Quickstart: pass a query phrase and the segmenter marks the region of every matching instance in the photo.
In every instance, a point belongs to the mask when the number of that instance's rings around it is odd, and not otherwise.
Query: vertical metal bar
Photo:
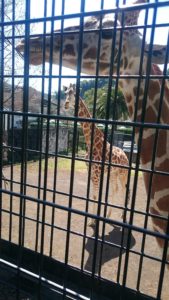
[[[59,78],[58,91],[58,95],[57,104],[58,102],[57,111],[57,115],[60,115],[60,111],[61,95],[61,84],[62,66],[62,62],[63,50],[62,52],[63,46],[63,33],[64,23],[64,19],[62,19],[61,22],[61,31],[60,40],[61,38],[60,45],[60,50],[59,69]],[[53,189],[53,203],[55,203],[56,199],[56,194],[55,192],[57,180],[57,175],[58,159],[57,154],[58,156],[58,149],[59,131],[59,120],[57,120],[56,123],[56,134],[55,153],[54,174]],[[53,206],[52,212],[52,216],[51,225],[52,225],[51,229],[50,248],[50,256],[52,256],[53,246],[53,240],[54,230],[53,226],[55,221],[55,209]],[[65,7],[65,1],[62,1],[62,9],[61,14],[64,15]]]
[[[101,201],[103,186],[104,173],[105,161],[105,156],[107,140],[108,127],[108,123],[105,124],[104,139],[103,145],[102,162],[101,168],[100,185],[99,190],[98,205],[98,209],[97,213],[98,217],[100,215],[101,207]],[[113,67],[113,63],[112,63],[110,65],[109,75],[108,86],[107,102],[106,115],[106,119],[109,119],[109,108],[111,96],[112,81]],[[95,242],[93,258],[92,274],[94,277],[94,272],[95,268],[97,253],[97,244],[99,229],[99,219],[97,219],[96,223],[95,238]],[[112,132],[111,143],[110,147],[109,162],[107,177],[106,192],[106,197],[108,196],[109,183],[110,173],[110,167],[111,169],[110,163],[112,155],[112,148],[113,134],[113,130]],[[114,57],[115,45],[116,33],[113,34],[112,42],[113,44],[114,41],[114,46],[112,45],[111,63],[114,61]],[[102,233],[102,239],[105,231],[105,224],[103,224]],[[120,63],[120,58],[121,54],[120,52],[121,47],[119,45],[119,65]],[[116,30],[117,22],[117,14],[115,17],[115,28]],[[101,247],[101,254],[102,256],[103,244],[104,240],[103,242],[102,240]],[[104,214],[106,214],[106,203],[105,203],[105,207]],[[100,276],[101,269],[101,265],[99,268],[99,274]],[[118,2],[116,2],[116,6],[118,7]],[[105,202],[108,202],[107,201],[105,197]],[[122,40],[121,38],[121,42],[122,44]],[[100,258],[100,262],[101,264],[101,260]]]
[[[44,237],[45,229],[44,227],[46,207],[44,203],[42,206],[41,227],[41,235],[39,232],[40,207],[40,205],[38,202],[37,209],[37,216],[36,237],[36,241],[35,246],[36,252],[38,249],[38,243],[39,245],[40,253],[39,274],[39,282],[38,295],[38,299],[41,299],[41,280],[43,265],[43,259]],[[43,200],[46,201],[45,197],[46,195],[46,191],[47,177],[45,172],[47,172],[47,171],[46,167],[43,173],[42,170],[42,145],[43,141],[44,123],[44,118],[40,118],[40,139],[39,143],[40,151],[39,159],[38,190],[38,197],[40,200],[41,196],[41,190],[43,194]],[[41,100],[41,114],[45,113],[44,112],[44,94],[45,80],[45,76],[46,70],[45,63],[46,47],[45,49],[46,41],[46,19],[45,19],[47,15],[47,0],[44,0],[44,12],[43,33],[43,39],[42,52],[43,50],[42,59],[42,84],[41,89],[42,87]],[[44,178],[44,183],[42,191],[41,189],[41,185],[42,175]],[[48,154],[48,149],[45,149],[45,161]],[[47,132],[48,128],[46,128],[46,147],[47,145],[47,139],[48,137]],[[49,119],[47,123],[48,125],[49,121]]]
[[[145,117],[147,100],[148,94],[149,80],[150,80],[151,62],[152,51],[154,36],[155,27],[157,12],[157,6],[155,6],[153,14],[152,30],[151,34],[150,49],[150,55],[148,58],[146,74],[147,77],[145,82],[144,95],[142,106],[142,111],[141,122],[144,122]],[[138,178],[140,159],[141,147],[142,143],[143,131],[143,127],[140,127],[140,130],[138,144],[138,150],[136,164],[135,175],[133,189],[133,193],[131,207],[131,212],[129,222],[131,226],[133,222],[134,212],[135,203],[137,188]],[[125,260],[124,270],[123,283],[123,287],[126,285],[127,275],[129,256],[129,248],[131,237],[131,230],[129,230],[129,232],[127,242],[127,248]]]
[[[153,176],[153,172],[155,160],[156,147],[157,143],[157,137],[155,137],[154,144],[154,148],[152,160],[151,168],[151,172],[149,176],[149,185],[147,197],[146,213],[145,218],[144,225],[144,229],[148,228],[147,227],[149,217],[148,214],[150,205],[151,191],[152,182]],[[145,245],[146,234],[144,232],[143,235],[141,248],[141,252],[139,266],[138,273],[137,286],[137,290],[139,290],[140,286],[142,270],[143,258],[143,256]],[[150,45],[154,44],[153,43],[153,39],[154,33],[152,33],[151,39],[152,43]],[[152,26],[153,30],[155,29],[155,22]],[[152,50],[151,48],[151,52],[152,54]],[[149,78],[148,79],[149,81]]]
[[[99,35],[98,38],[96,64],[96,74],[94,92],[94,99],[92,111],[93,111],[92,116],[92,118],[96,118],[96,113],[97,93],[98,82],[99,68],[99,64],[100,54],[101,44],[102,24],[102,15],[100,15],[100,26],[99,24],[100,29],[98,35]],[[87,190],[86,199],[87,197],[85,210],[86,214],[88,212],[89,204],[90,186],[91,186],[90,181],[91,183],[91,172],[93,157],[93,145],[94,137],[96,126],[94,122],[92,122],[91,125],[91,130],[90,147],[89,162],[88,171]],[[81,269],[83,269],[84,261],[85,250],[85,246],[87,227],[87,216],[85,216],[84,229],[83,236],[84,234],[83,241],[82,253],[81,264]],[[102,10],[104,6],[104,0],[102,0],[100,4],[100,9]],[[96,201],[98,200],[97,198]]]
[[[40,295],[41,279],[43,268],[43,264],[44,244],[45,227],[46,211],[46,206],[45,204],[47,196],[48,175],[48,167],[49,147],[49,137],[50,123],[51,103],[51,99],[52,79],[52,72],[53,64],[52,66],[53,50],[53,44],[54,24],[54,20],[55,4],[55,0],[52,0],[52,10],[51,17],[52,15],[51,24],[51,30],[50,45],[49,64],[49,77],[48,96],[48,101],[47,112],[48,116],[47,121],[46,135],[45,148],[45,156],[44,175],[44,180],[43,199],[44,203],[42,207],[42,218],[41,237],[40,255],[39,278],[39,300],[41,297]]]
[[[101,47],[102,35],[102,25],[103,17],[105,16],[100,15],[99,21],[100,21],[99,25],[98,40],[97,50],[96,63],[96,74],[94,92],[94,97],[93,110],[92,119],[96,118],[96,109],[97,97],[98,79],[100,63],[99,64]],[[97,218],[96,222],[95,233],[95,239],[93,253],[92,273],[92,279],[94,279],[95,270],[96,266],[97,254],[98,253],[97,249],[99,234],[99,221]],[[101,170],[100,179],[100,184],[98,197],[95,201],[99,202],[98,203],[97,215],[100,215],[101,209],[101,199],[100,195],[102,194],[103,184],[101,181],[101,177],[105,175],[101,173],[104,172],[104,167],[103,165],[102,167],[103,169]],[[96,127],[95,123],[92,123],[91,139],[90,158],[90,162],[92,161],[93,157],[93,143]],[[100,4],[100,9],[103,10],[104,4],[104,0],[102,0]],[[92,300],[94,296],[94,292],[92,288],[91,290],[90,296]],[[104,144],[103,146],[103,150],[102,157],[104,156]],[[106,137],[104,134],[104,138],[106,139]],[[105,142],[102,143],[106,143],[106,140]],[[101,245],[102,247],[102,242]],[[104,165],[104,161],[103,164]]]
[[[157,295],[157,299],[161,299],[162,289],[163,285],[164,273],[165,275],[166,260],[167,254],[169,241],[166,238],[164,241],[164,247],[162,257],[161,267],[159,279],[158,286]],[[168,218],[166,230],[166,234],[168,234],[169,236],[169,216],[168,214]]]
[[[15,45],[15,27],[13,24],[12,29],[12,87],[11,85],[12,91],[11,96],[12,102],[12,106],[11,108],[13,112],[14,110],[14,96],[15,82],[14,78],[15,68]],[[10,124],[11,128],[10,127],[11,134],[10,138],[11,142],[11,150],[10,155],[11,159],[10,172],[10,190],[13,191],[13,178],[14,180],[13,173],[13,169],[14,157],[13,153],[14,131],[14,116],[12,113],[11,117],[9,114],[9,117],[11,120]],[[12,220],[13,202],[13,197],[11,193],[10,195],[10,212],[9,231],[9,241],[13,240],[12,239],[12,224],[13,224]],[[16,20],[15,19],[15,4],[16,6],[15,0],[13,0],[12,11],[12,21]],[[9,134],[9,125],[8,127],[8,136]],[[8,140],[9,142],[9,137]]]
[[[140,62],[139,73],[141,76],[142,72],[142,63],[144,55],[145,40],[146,36],[147,28],[146,28],[148,21],[148,17],[149,9],[146,9],[144,24],[143,36],[142,41],[141,57]],[[137,290],[139,290],[139,288],[141,277],[141,271],[143,260],[143,256],[142,254],[144,250],[145,239],[146,235],[144,233],[143,235],[142,244],[142,248],[140,258],[140,263],[138,273]],[[135,122],[137,118],[137,114],[138,104],[139,94],[141,82],[141,78],[139,78],[138,81],[137,89],[136,102],[135,110],[134,115],[134,120]],[[146,228],[148,220],[148,215],[146,215],[145,221],[144,228]],[[146,213],[148,213],[149,209],[149,204],[148,206],[147,204]],[[133,131],[135,137],[135,128],[133,128]],[[147,203],[148,205],[149,201],[147,201]],[[150,196],[146,197],[149,198],[149,197]],[[147,223],[146,221],[147,219]]]
[[[3,79],[4,73],[4,32],[4,26],[0,27],[0,189],[2,189],[2,155],[3,133],[3,83],[4,77]],[[2,229],[2,193],[0,193],[0,237],[1,239]],[[0,20],[3,24],[4,20],[4,0],[2,0],[0,4]]]
[[[122,227],[121,244],[120,252],[119,254],[119,258],[117,274],[117,281],[119,284],[120,278],[121,267],[122,259],[122,255],[123,251],[122,247],[124,238],[124,234],[125,230],[123,226]],[[132,156],[133,155],[130,155],[129,162],[129,169],[127,183],[127,189],[125,202],[125,206],[126,206],[128,194],[129,194],[129,190],[131,175]],[[121,22],[122,23],[121,25],[122,27],[120,32],[120,36],[119,51],[121,52],[122,47],[122,43],[125,29],[124,18],[124,14],[126,13],[122,13]],[[120,64],[121,54],[120,52],[118,59],[118,72],[117,70],[118,76],[117,81],[120,77]],[[124,218],[123,220],[125,223],[126,219],[126,211],[124,211]],[[126,1],[123,1],[123,4],[126,4]],[[118,81],[116,87],[117,89],[118,87]],[[131,152],[132,154],[133,149],[132,147]],[[134,141],[134,139],[131,140]],[[133,145],[132,146],[133,148]]]
[[[112,85],[113,79],[112,81],[113,70],[113,66],[115,50],[116,39],[117,27],[117,16],[118,14],[116,12],[115,16],[114,25],[114,29],[112,37],[112,42],[111,49],[112,49],[111,53],[110,62],[111,62],[110,66],[108,82],[107,99],[106,115],[106,119],[109,119],[109,109],[111,96],[112,90]],[[107,174],[106,185],[105,198],[104,217],[106,217],[107,213],[107,204],[108,200],[109,188],[110,184],[114,184],[112,183],[110,183],[110,179],[111,165],[112,155],[113,145],[114,129],[114,125],[112,125],[111,135],[110,140],[110,149],[109,158],[108,160],[109,164],[107,168]],[[98,274],[100,278],[101,276],[102,256],[103,252],[104,239],[105,233],[106,225],[107,224],[103,223],[102,232],[102,239],[100,255],[99,267],[99,271]],[[118,82],[117,84],[116,82],[115,91],[115,100],[116,102],[117,94]],[[116,8],[120,7],[119,6],[119,2],[120,1],[116,0]],[[105,139],[107,139],[107,134],[106,134],[108,130],[107,128],[105,134]],[[115,119],[115,111],[114,113],[113,120]],[[119,53],[119,57],[120,59],[120,55]]]
[[[80,18],[79,40],[79,49],[77,63],[77,69],[76,90],[76,96],[75,113],[75,117],[79,116],[78,115],[79,103],[79,97],[80,79],[81,67],[82,59],[83,31],[84,19],[83,15],[85,8],[85,0],[81,1],[81,6],[80,10],[82,14]],[[69,197],[69,201],[68,208],[71,208],[72,206],[73,190],[74,186],[74,182],[75,162],[76,150],[77,130],[77,120],[74,121],[73,140],[72,154],[71,169],[70,180]],[[65,257],[65,267],[68,265],[69,254],[70,236],[71,215],[71,211],[68,211],[67,230],[66,242]],[[65,299],[66,295],[65,289],[67,280],[67,269],[65,268],[63,287],[64,285],[63,299]]]
[[[43,159],[42,150],[43,137],[44,127],[44,118],[40,118],[39,131],[40,131],[39,138],[39,164],[38,169],[39,167],[38,178],[38,189],[37,196],[40,200],[41,196],[41,184],[43,172],[42,167],[42,157]],[[46,71],[45,64],[45,55],[46,49],[45,51],[46,37],[46,20],[44,20],[43,27],[43,48],[42,67],[42,81],[41,90],[42,88],[41,97],[41,115],[45,114],[44,113],[44,106],[43,102],[44,98],[45,76],[45,69]],[[36,234],[35,251],[39,250],[38,249],[38,245],[40,242],[39,227],[40,209],[40,205],[38,202],[37,206],[36,219],[37,219],[36,230]],[[46,18],[47,14],[47,0],[44,0],[44,19]]]
[[[142,73],[142,69],[143,67],[142,63],[144,56],[144,51],[146,36],[147,28],[146,28],[148,21],[148,15],[149,9],[146,9],[145,13],[144,26],[142,41],[142,45],[140,59],[139,72],[140,76]],[[141,81],[141,77],[138,78],[137,90],[136,101],[135,105],[134,120],[135,121],[137,120],[137,116],[138,104],[139,96]],[[132,145],[131,152],[133,152],[134,143],[135,133],[135,127],[133,127],[132,139],[133,141]],[[141,278],[141,271],[142,270],[138,271],[138,277],[140,273],[140,280]],[[130,157],[130,166],[132,162],[132,154]],[[139,291],[139,287],[137,284],[137,288]],[[142,263],[139,265],[142,266]]]
[[[27,145],[27,127],[28,122],[26,113],[28,112],[29,87],[29,57],[29,45],[28,41],[29,33],[29,24],[30,23],[26,22],[25,27],[26,45],[25,54],[24,75],[24,80],[23,101],[23,111],[22,132],[22,145],[21,166],[21,179],[20,190],[20,194],[26,194],[26,175],[27,155],[26,149]],[[23,247],[24,241],[24,224],[25,204],[25,200],[21,195],[20,202],[20,211],[19,232],[19,245]],[[26,21],[29,20],[30,16],[30,4],[28,0],[26,2],[25,14],[26,20]]]
[[[106,193],[105,202],[108,195],[109,186],[109,182],[111,166],[110,164],[112,156],[113,139],[114,133],[114,126],[112,126],[111,138],[110,143],[110,148],[109,163],[107,177],[106,189]],[[110,71],[109,74],[108,87],[107,106],[106,117],[108,120],[109,116],[109,109],[111,93],[112,83],[113,67],[113,63],[111,63]],[[112,40],[112,51],[111,62],[115,61],[114,60],[115,43],[116,37],[117,14],[116,13],[115,20],[115,28]],[[120,33],[120,42],[119,46],[118,65],[117,75],[119,76],[121,54],[121,50],[123,31],[123,26],[122,29]],[[117,98],[118,80],[119,78],[117,77],[116,81],[115,90],[115,102]],[[100,264],[99,273],[100,275],[101,269],[101,264],[102,256],[103,244],[102,242],[101,249]],[[105,225],[106,224],[103,224],[102,234],[102,238],[104,241]],[[104,215],[105,217],[107,209],[106,205],[105,204]],[[105,132],[105,139],[107,135],[107,127],[106,125]],[[116,5],[118,7],[119,2],[117,0]],[[128,190],[127,189],[126,198],[127,199],[128,194]],[[114,120],[115,118],[115,112],[114,114]],[[123,21],[123,17],[122,15],[122,19]]]
[[[26,199],[21,195],[26,195],[26,180],[27,174],[26,176],[27,162],[27,154],[26,150],[27,144],[27,136],[28,118],[26,114],[28,111],[29,86],[29,30],[30,32],[29,24],[28,20],[30,19],[30,4],[29,0],[26,0],[25,15],[25,36],[26,44],[24,58],[24,80],[23,101],[23,110],[22,131],[22,144],[21,149],[22,147],[21,160],[21,172],[20,193],[19,215],[19,235],[18,239],[19,249],[18,260],[17,264],[19,268],[21,263],[22,253],[22,248],[24,245],[24,237],[25,221]],[[18,267],[17,278],[18,279],[17,286],[17,299],[19,299],[20,295],[20,270]]]
[[[157,122],[157,124],[160,124],[160,120],[161,116],[163,101],[164,94],[166,81],[164,78],[164,74],[168,73],[167,72],[168,55],[169,51],[169,33],[168,35],[168,39],[167,43],[165,60],[164,65],[163,74],[163,78],[158,80],[161,80],[161,84],[160,99],[158,111]],[[161,268],[160,272],[158,288],[157,293],[157,298],[160,299],[161,297],[163,283],[165,267],[167,254],[168,248],[168,242],[166,239],[162,242],[164,242],[164,246],[161,264]],[[155,161],[157,148],[158,138],[158,134],[159,132],[157,128],[156,130],[154,142],[154,146],[155,145],[153,149],[152,162],[151,171],[152,169],[151,177],[153,177],[153,172],[155,165]],[[168,217],[168,221],[166,220],[167,225],[165,234],[169,234],[169,214]],[[149,190],[151,190],[151,180],[150,179]],[[169,177],[169,172],[167,176]]]

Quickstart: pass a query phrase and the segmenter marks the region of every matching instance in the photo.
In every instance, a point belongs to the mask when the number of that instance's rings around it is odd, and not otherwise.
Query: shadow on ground
[[[113,226],[113,229],[106,235],[104,235],[104,243],[102,242],[102,238],[100,235],[98,238],[100,241],[97,242],[97,253],[94,273],[96,274],[100,272],[102,266],[107,262],[120,256],[126,252],[125,248],[127,247],[127,242],[129,235],[129,230],[125,228],[123,231],[122,228],[117,226]],[[88,238],[86,243],[85,248],[88,251],[89,255],[84,268],[88,271],[92,273],[93,263],[94,254],[95,240],[95,231],[93,227],[94,231],[92,237],[94,239]],[[136,241],[134,237],[131,232],[130,238],[130,242],[129,249],[130,249],[135,246]]]

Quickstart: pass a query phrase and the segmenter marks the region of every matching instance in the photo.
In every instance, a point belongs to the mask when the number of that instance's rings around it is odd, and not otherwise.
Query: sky
[[[39,18],[44,16],[44,8],[43,6],[44,0],[31,0],[31,18]],[[69,14],[78,13],[80,12],[80,8],[81,0],[65,0],[65,9],[64,13],[65,15]],[[157,24],[164,23],[168,23],[169,15],[169,6],[162,8],[158,8],[157,20],[156,21]],[[156,29],[155,38],[155,43],[158,43],[160,38],[160,44],[166,44],[168,28],[164,29]],[[85,0],[85,11],[87,12],[100,10],[100,0]],[[61,15],[62,4],[62,0],[55,0],[55,15],[57,16]],[[110,9],[115,7],[115,0],[104,0],[104,9]],[[70,19],[66,20],[64,26],[69,26],[73,24],[78,24],[79,19]],[[52,7],[52,0],[48,0],[47,11],[47,16],[51,16]],[[42,33],[42,24],[39,24],[39,26],[37,24],[33,31],[38,33]],[[144,11],[141,11],[139,19],[139,24],[143,24],[144,20]],[[149,12],[149,18],[148,23],[151,24],[153,12],[152,8]],[[55,22],[55,29],[59,27],[59,22]],[[130,4],[134,1],[128,0],[126,4]],[[169,0],[158,0],[158,2],[166,2]],[[150,0],[151,4],[157,1],[155,0]],[[119,3],[123,4],[123,0],[119,0]],[[48,28],[50,32],[50,24],[47,24]]]
[[[30,7],[31,9],[30,14],[30,18],[34,19],[44,17],[44,0],[30,0]],[[70,14],[79,13],[80,11],[81,0],[65,0],[65,8],[64,15]],[[169,27],[165,28],[159,28],[155,30],[154,43],[158,44],[162,44],[167,45],[167,40]],[[168,23],[169,15],[169,5],[164,8],[159,8],[156,21],[157,24],[164,23]],[[100,0],[85,0],[85,12],[100,10]],[[31,28],[31,33],[34,34],[43,33],[43,24],[36,22]],[[62,7],[62,0],[55,0],[55,15],[57,16],[61,15]],[[104,9],[109,9],[113,8],[116,1],[114,0],[104,0]],[[79,18],[70,19],[65,20],[64,25],[66,27],[71,25],[75,25],[79,23]],[[47,0],[47,9],[46,13],[48,17],[51,16],[52,10],[52,0]],[[69,69],[63,68],[61,73],[64,75],[76,75],[76,72]],[[143,25],[144,23],[144,10],[140,14],[138,24]],[[36,83],[32,81],[32,85],[39,90],[41,89],[41,85],[40,81]],[[149,12],[148,24],[151,24],[152,20],[153,12],[153,8]],[[64,79],[62,81],[62,85],[67,85],[73,80]],[[60,21],[56,21],[54,25],[55,30],[56,29],[60,28]],[[33,66],[30,69],[30,73],[36,73],[38,69]],[[51,32],[51,24],[49,21],[47,24],[47,32]],[[53,66],[53,73],[58,74],[58,66]],[[148,43],[151,33],[151,29],[147,33],[147,41]],[[133,1],[129,0],[125,2],[130,5]],[[44,89],[47,91],[48,87],[47,81]],[[160,0],[157,2],[165,2],[168,0]],[[119,0],[120,4],[122,4],[124,0]],[[150,0],[151,3],[153,3],[157,0]]]

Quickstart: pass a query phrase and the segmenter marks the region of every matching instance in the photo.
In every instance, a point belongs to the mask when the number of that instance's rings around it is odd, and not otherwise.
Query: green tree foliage
[[[114,86],[112,87],[110,99],[108,99],[108,88],[106,84],[102,87],[97,89],[96,106],[95,113],[96,111],[95,117],[104,119],[107,117],[110,119],[120,120],[119,119],[125,120],[128,119],[128,112],[122,92],[121,93],[120,89],[115,97],[115,90]],[[84,98],[89,109],[91,113],[93,113],[94,101],[94,97],[95,99],[94,92],[95,90],[96,89],[92,88],[84,92]]]
[[[83,99],[84,96],[86,91],[88,91],[95,88],[96,82],[95,80],[83,80],[82,82],[81,80],[80,87],[80,94]],[[103,79],[99,79],[97,82],[97,89],[101,88],[105,88],[103,87],[108,86],[108,79],[107,79],[101,78]]]

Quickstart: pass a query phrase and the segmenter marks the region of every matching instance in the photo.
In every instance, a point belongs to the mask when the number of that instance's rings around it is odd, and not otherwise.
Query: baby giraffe
[[[93,127],[91,122],[83,121],[81,124],[85,140],[87,147],[87,153],[86,158],[89,159],[91,150],[91,143],[92,129],[93,131],[92,155],[91,172],[91,179],[93,187],[93,197],[95,201],[93,204],[93,214],[97,215],[97,205],[96,201],[98,201],[100,181],[102,168],[101,161],[102,163],[104,144],[104,134],[94,123]],[[108,163],[110,160],[110,149],[112,148],[111,162],[113,165],[110,170],[110,185],[112,188],[112,195],[113,199],[117,197],[118,187],[118,180],[120,184],[125,197],[126,191],[126,187],[128,175],[128,169],[125,167],[128,166],[128,159],[126,155],[123,150],[119,148],[114,146],[110,148],[110,143],[106,142],[104,161]],[[66,101],[65,102],[65,109],[74,108],[75,104],[76,87],[72,84],[70,84],[69,88],[65,88]],[[85,118],[91,118],[91,115],[84,101],[79,97],[78,117]],[[95,225],[95,221],[92,217],[88,223],[89,227]],[[110,207],[107,214],[107,218],[110,218],[112,211]],[[108,170],[108,166],[105,166],[104,170],[106,171]],[[119,166],[114,166],[115,163]]]

